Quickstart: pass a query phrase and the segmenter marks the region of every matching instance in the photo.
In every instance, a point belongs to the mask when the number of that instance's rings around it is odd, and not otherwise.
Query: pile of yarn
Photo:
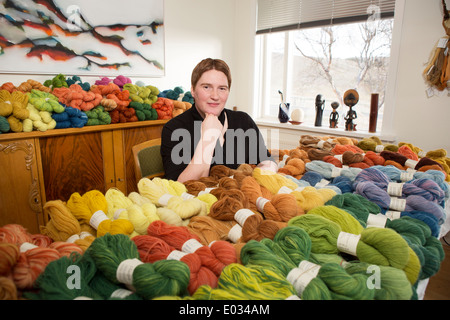
[[[5,121],[1,132],[6,132],[7,127],[9,126],[10,130],[14,132],[23,132],[23,121],[29,117],[30,113],[27,107],[29,99],[28,95],[23,93],[19,91],[15,91],[11,93],[6,90],[0,90],[0,116],[4,117],[7,120],[8,124],[7,126]]]
[[[218,164],[210,168],[210,176],[182,183],[161,178],[141,178],[137,184],[137,191],[126,195],[114,187],[103,193],[93,189],[82,194],[74,192],[67,202],[59,200],[48,201],[44,206],[45,213],[49,218],[39,235],[29,235],[17,226],[0,228],[0,262],[0,285],[3,291],[12,286],[15,290],[4,295],[14,299],[149,299],[213,300],[217,299],[394,300],[418,299],[419,284],[439,272],[445,254],[439,239],[441,226],[446,219],[446,206],[449,196],[446,172],[436,159],[446,158],[443,152],[435,152],[433,160],[417,148],[406,144],[371,148],[382,144],[375,139],[365,140],[367,151],[353,139],[304,136],[298,148],[278,151],[278,172],[270,172],[253,165],[243,164],[235,170]],[[43,255],[41,268],[34,271],[26,279],[20,271],[13,275],[21,254],[41,256],[31,250],[20,253],[19,245],[28,242],[41,247],[70,248],[63,253]],[[82,271],[83,280],[75,290],[67,290],[68,266],[78,266]],[[132,87],[129,82],[122,87]]]
[[[194,101],[190,92],[186,92],[180,87],[160,92],[157,87],[144,84],[141,80],[133,84],[130,78],[120,75],[113,79],[106,77],[101,78],[92,84],[85,82],[78,76],[67,77],[63,74],[59,74],[41,83],[32,79],[23,82],[17,87],[11,82],[5,82],[0,87],[0,133],[42,131],[65,128],[79,128],[85,125],[89,126],[152,120],[168,120],[182,113],[191,108]],[[77,120],[75,125],[67,115],[57,116],[70,108],[78,109],[82,114],[77,112],[77,118],[88,118],[88,122]],[[35,113],[35,108],[39,113]],[[75,113],[68,110],[69,113]]]

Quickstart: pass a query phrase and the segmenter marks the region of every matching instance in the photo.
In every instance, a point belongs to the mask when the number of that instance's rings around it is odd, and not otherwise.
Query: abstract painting
[[[0,0],[0,73],[49,74],[116,76],[157,77],[165,75],[164,44],[164,0],[43,0]]]

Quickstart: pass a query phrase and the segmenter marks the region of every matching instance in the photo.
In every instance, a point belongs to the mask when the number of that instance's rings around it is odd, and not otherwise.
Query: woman
[[[163,161],[166,179],[175,180],[183,182],[209,176],[211,166],[222,164],[235,170],[242,163],[256,164],[262,168],[276,172],[277,166],[266,147],[259,129],[249,115],[240,111],[233,111],[225,108],[231,85],[231,74],[228,66],[223,60],[207,58],[203,60],[194,68],[191,78],[191,93],[194,99],[194,104],[190,109],[172,119],[165,124],[162,131],[161,154]]]

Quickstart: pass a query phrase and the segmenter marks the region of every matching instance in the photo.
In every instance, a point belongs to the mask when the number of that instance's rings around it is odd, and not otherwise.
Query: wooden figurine
[[[322,95],[320,94],[319,93],[316,97],[315,101],[316,115],[315,122],[315,126],[321,126],[322,124],[323,111],[324,109],[325,100],[322,99]]]
[[[359,99],[359,95],[357,91],[353,89],[349,89],[351,90],[347,90],[344,94],[344,104],[349,107],[349,110],[344,118],[346,120],[345,129],[347,131],[356,131],[356,124],[353,123],[353,120],[357,118],[357,113],[353,109],[354,106],[358,103]]]
[[[332,111],[330,114],[329,120],[330,124],[330,128],[337,128],[337,126],[339,118],[339,113],[335,110],[339,107],[339,103],[335,101],[331,103]]]

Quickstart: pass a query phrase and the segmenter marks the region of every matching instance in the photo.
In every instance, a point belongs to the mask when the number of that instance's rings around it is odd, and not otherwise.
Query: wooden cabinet
[[[19,224],[23,226],[33,233],[39,233],[39,226],[45,223],[43,214],[41,192],[40,188],[38,166],[39,160],[34,137],[28,139],[6,140],[0,141],[0,226],[13,223]]]
[[[44,202],[57,199],[67,201],[73,192],[83,193],[95,189],[105,193],[109,188],[116,187],[126,195],[133,191],[137,191],[137,183],[134,172],[134,163],[131,149],[133,145],[152,139],[160,137],[165,120],[156,120],[131,123],[106,125],[89,127],[51,130],[47,132],[11,133],[0,135],[0,226],[9,223],[17,223],[22,225],[32,232],[39,233],[39,226],[47,222],[42,209]]]

